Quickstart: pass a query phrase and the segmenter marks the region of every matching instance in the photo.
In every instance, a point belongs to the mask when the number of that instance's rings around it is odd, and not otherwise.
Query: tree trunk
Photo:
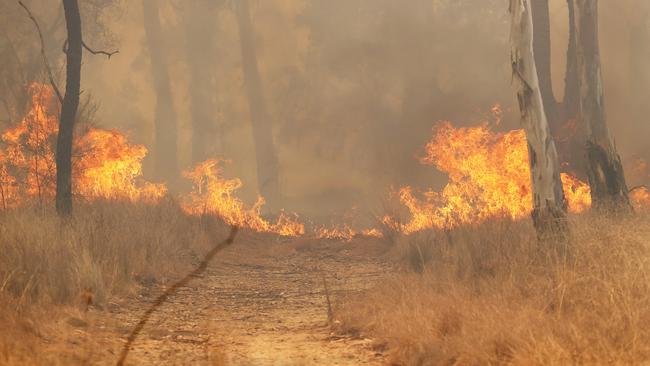
[[[56,191],[56,209],[60,216],[69,216],[72,211],[72,149],[74,125],[80,98],[80,86],[82,55],[81,19],[77,0],[63,0],[67,32],[66,71],[66,88],[62,106],[57,140],[56,161],[57,180]]]
[[[575,0],[576,29],[577,45],[577,66],[580,83],[580,119],[586,130],[587,172],[591,189],[592,205],[596,210],[631,210],[628,195],[628,191],[620,158],[611,139],[606,122],[598,38],[598,0]]]
[[[192,160],[193,164],[218,156],[222,153],[221,142],[217,118],[217,110],[214,106],[216,99],[214,73],[215,43],[214,31],[209,28],[214,28],[214,15],[208,3],[204,2],[192,1],[187,8],[188,12],[185,18],[186,28],[186,38],[187,58],[190,74],[189,99],[192,128]]]
[[[516,88],[521,116],[521,121],[527,136],[532,185],[533,203],[532,219],[540,238],[564,237],[568,229],[565,222],[566,206],[560,175],[559,166],[556,149],[545,114],[535,63],[533,48],[533,25],[530,4],[529,0],[510,0],[511,30],[511,61],[514,81]]]
[[[278,208],[279,194],[279,187],[278,164],[273,138],[272,124],[266,108],[264,95],[258,68],[256,50],[253,30],[251,22],[248,0],[240,0],[236,5],[240,38],[243,70],[245,87],[248,95],[251,120],[256,153],[258,187],[260,194],[264,196],[272,210]]]
[[[533,50],[539,83],[539,88],[544,106],[544,110],[551,130],[554,136],[561,129],[563,121],[559,119],[558,106],[553,91],[551,68],[551,50],[550,27],[549,0],[530,0],[531,4],[533,23]]]
[[[569,25],[568,45],[566,55],[565,83],[562,107],[560,111],[562,123],[570,123],[560,131],[560,135],[553,135],[559,137],[556,142],[560,141],[558,148],[560,156],[563,162],[568,162],[572,173],[582,179],[587,179],[587,170],[584,149],[586,140],[584,123],[581,123],[578,117],[580,98],[579,78],[577,68],[577,60],[574,0],[567,0]]]
[[[159,5],[158,0],[143,0],[144,20],[144,25],[151,61],[152,75],[156,91],[155,120],[154,174],[157,179],[172,183],[176,181],[178,177],[177,142],[177,134],[176,117],[171,90],[168,63],[164,46],[164,38],[161,32]]]
[[[576,37],[575,24],[575,15],[574,0],[567,0],[569,23],[569,31],[568,44],[566,56],[565,84],[563,102],[563,115],[565,121],[577,118],[579,107],[579,95],[580,91],[579,86],[579,79],[577,69]]]

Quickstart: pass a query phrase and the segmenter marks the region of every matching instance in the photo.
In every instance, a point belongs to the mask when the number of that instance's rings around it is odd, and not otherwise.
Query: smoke
[[[500,129],[518,128],[518,115],[510,82],[507,1],[431,0],[270,0],[250,2],[259,69],[279,159],[281,189],[285,208],[314,215],[331,215],[355,209],[366,212],[381,211],[381,200],[391,187],[440,188],[447,176],[417,162],[437,120],[448,120],[465,127],[486,119],[492,105],[499,102],[505,111]],[[240,177],[244,184],[241,190],[244,201],[255,202],[257,195],[255,148],[246,93],[244,88],[237,19],[231,2],[225,1],[159,0],[163,48],[169,65],[169,78],[178,129],[178,162],[183,170],[193,166],[193,109],[215,128],[206,131],[207,151],[232,161],[225,166],[225,176]],[[151,72],[152,61],[144,31],[142,1],[95,1],[85,4],[84,37],[97,48],[120,48],[120,53],[110,59],[85,54],[81,88],[99,104],[97,122],[101,127],[122,129],[135,141],[154,151],[156,91]],[[600,35],[608,121],[624,162],[650,159],[650,147],[647,143],[649,105],[646,101],[650,80],[645,62],[650,52],[650,33],[647,20],[649,6],[645,0],[627,0],[614,2],[601,1]],[[562,98],[568,21],[565,0],[551,0],[552,70],[556,98]],[[9,39],[20,46],[23,63],[38,64],[38,39],[24,36],[30,31],[28,20],[18,12],[6,21],[1,39]],[[33,1],[29,5],[48,24],[55,24],[57,8],[48,1]],[[60,70],[61,23],[48,41],[55,69]],[[0,58],[14,69],[16,61],[9,58],[7,42],[3,40]],[[145,162],[145,173],[154,176],[151,156]],[[15,5],[4,2],[0,13],[10,14]],[[635,177],[631,185],[642,183],[643,177]]]

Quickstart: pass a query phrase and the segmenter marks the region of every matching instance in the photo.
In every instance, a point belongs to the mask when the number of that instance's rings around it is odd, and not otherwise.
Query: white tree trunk
[[[627,210],[631,208],[628,196],[628,191],[620,158],[611,139],[606,122],[603,87],[598,39],[598,0],[575,0],[575,6],[577,49],[577,64],[580,86],[580,119],[586,130],[587,140],[587,171],[591,188],[592,204],[595,209],[610,209],[614,208]]]
[[[510,0],[511,30],[511,61],[514,83],[516,88],[521,116],[521,122],[527,136],[532,185],[533,205],[532,217],[536,228],[541,237],[557,234],[563,235],[567,229],[565,221],[566,211],[566,203],[561,183],[557,153],[545,113],[539,86],[539,81],[534,59],[533,44],[533,26],[530,0]]]

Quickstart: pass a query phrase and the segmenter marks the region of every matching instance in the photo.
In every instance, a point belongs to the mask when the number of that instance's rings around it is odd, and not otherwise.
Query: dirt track
[[[324,275],[332,298],[370,287],[386,269],[380,262],[360,253],[357,247],[368,245],[368,240],[359,238],[357,243],[345,243],[306,241],[262,245],[256,240],[242,238],[232,247],[219,254],[201,278],[197,278],[171,298],[155,313],[134,344],[127,360],[126,365],[383,365],[384,359],[380,351],[374,350],[372,339],[342,337],[332,334],[328,322],[327,303],[323,283]],[[88,327],[79,329],[68,341],[73,344],[83,345],[91,338],[94,345],[84,356],[75,356],[81,361],[93,364],[114,364],[125,338],[147,306],[164,288],[160,286],[152,286],[137,297],[109,305],[106,311],[89,315]]]

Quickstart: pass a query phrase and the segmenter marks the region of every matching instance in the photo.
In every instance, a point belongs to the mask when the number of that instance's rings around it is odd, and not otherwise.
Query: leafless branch
[[[84,48],[92,54],[94,55],[101,54],[106,55],[108,59],[110,59],[112,55],[119,53],[119,50],[114,50],[116,51],[109,52],[102,50],[95,50],[91,49],[82,39],[82,44]]]
[[[102,50],[95,50],[91,49],[82,39],[82,46],[93,55],[101,54],[106,55],[108,59],[110,59],[112,55],[119,53],[119,50],[117,50],[110,52]],[[67,53],[68,44],[68,40],[66,39],[62,47],[63,53]]]
[[[41,52],[44,62],[46,70],[48,74],[49,80],[58,98],[60,103],[63,103],[63,98],[61,93],[59,89],[54,80],[53,74],[48,61],[45,51],[45,46],[43,37],[40,26],[30,10],[23,2],[19,0],[18,2],[21,7],[27,12],[27,14],[34,24],[38,32],[39,37],[41,46]]]

